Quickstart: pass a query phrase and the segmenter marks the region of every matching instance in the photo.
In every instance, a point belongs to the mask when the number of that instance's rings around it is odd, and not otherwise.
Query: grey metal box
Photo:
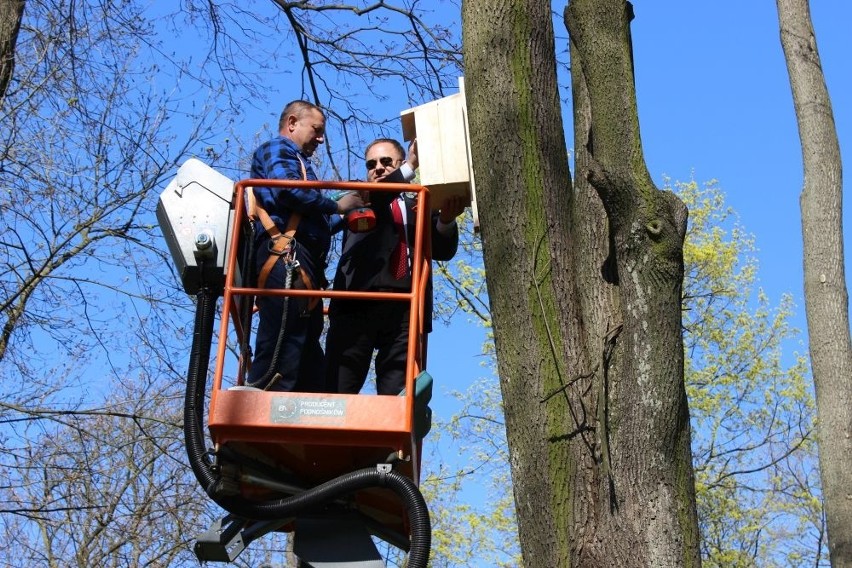
[[[195,294],[202,285],[218,289],[223,286],[234,208],[233,202],[234,182],[196,158],[190,158],[180,166],[176,176],[161,194],[156,211],[158,221],[171,253],[180,279],[185,291],[189,294]]]

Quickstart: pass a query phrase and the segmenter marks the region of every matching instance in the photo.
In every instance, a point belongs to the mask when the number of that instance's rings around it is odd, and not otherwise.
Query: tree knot
[[[646,229],[650,235],[654,238],[659,237],[662,232],[663,226],[663,222],[659,219],[654,219],[646,224]]]

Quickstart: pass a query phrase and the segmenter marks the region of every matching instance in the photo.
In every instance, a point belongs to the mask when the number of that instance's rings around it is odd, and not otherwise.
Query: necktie
[[[407,249],[405,235],[405,231],[399,199],[394,199],[391,204],[392,215],[397,234],[398,240],[389,260],[389,270],[394,278],[398,280],[404,278],[407,274],[408,268]]]

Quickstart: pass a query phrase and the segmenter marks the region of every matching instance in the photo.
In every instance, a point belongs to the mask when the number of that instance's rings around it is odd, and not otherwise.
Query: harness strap
[[[264,289],[267,279],[276,262],[280,259],[288,261],[293,260],[293,252],[290,246],[295,237],[296,231],[302,216],[296,211],[292,210],[283,234],[279,229],[265,209],[259,205],[253,187],[249,187],[247,192],[248,206],[248,216],[252,221],[259,220],[270,238],[269,249],[270,253],[266,261],[259,271],[257,286]],[[315,288],[304,269],[299,268],[301,279],[307,289],[311,290]],[[301,166],[302,179],[307,181],[307,174],[305,164],[301,157],[297,154]],[[309,298],[308,309],[313,310],[320,298]]]

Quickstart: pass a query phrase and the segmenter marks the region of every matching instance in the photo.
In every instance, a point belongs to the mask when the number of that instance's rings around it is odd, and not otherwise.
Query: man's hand
[[[451,223],[465,210],[465,201],[462,196],[454,195],[447,198],[442,205],[440,209],[439,219],[442,223],[447,224]]]
[[[409,146],[408,151],[408,155],[406,160],[414,171],[419,167],[419,160],[417,152],[417,142],[416,137]]]
[[[344,214],[353,209],[364,206],[363,200],[358,192],[351,192],[346,194],[337,201],[337,212],[340,214]]]

